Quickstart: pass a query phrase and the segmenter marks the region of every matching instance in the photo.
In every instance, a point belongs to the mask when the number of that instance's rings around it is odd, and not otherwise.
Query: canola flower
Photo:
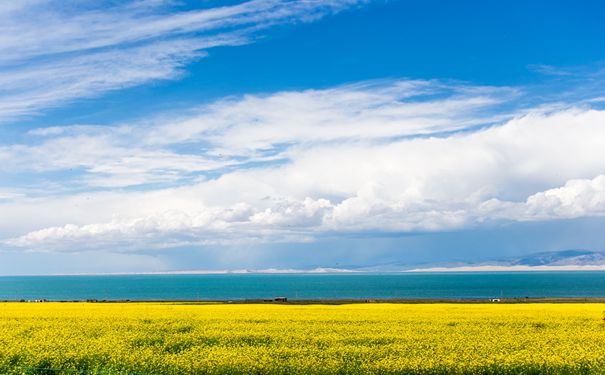
[[[0,368],[30,367],[70,369],[79,371],[119,373],[188,374],[263,373],[278,374],[305,374],[486,373],[524,374],[531,373],[605,373],[605,325],[602,320],[605,304],[367,304],[333,305],[210,304],[130,303],[0,303]]]

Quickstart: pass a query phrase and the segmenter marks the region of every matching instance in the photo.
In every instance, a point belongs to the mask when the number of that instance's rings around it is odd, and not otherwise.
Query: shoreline
[[[381,298],[375,299],[371,298],[365,299],[289,299],[285,300],[265,299],[253,299],[211,300],[132,300],[128,299],[112,300],[91,299],[81,300],[1,300],[0,303],[20,303],[29,304],[52,303],[79,303],[102,304],[115,304],[122,303],[135,304],[139,303],[144,304],[178,304],[191,305],[246,304],[256,305],[260,304],[267,305],[335,305],[358,304],[509,304],[562,303],[605,303],[605,296],[601,297],[534,297],[512,298]]]

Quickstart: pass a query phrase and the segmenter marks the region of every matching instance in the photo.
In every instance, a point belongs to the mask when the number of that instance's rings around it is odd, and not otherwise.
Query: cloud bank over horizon
[[[197,107],[182,115],[160,114],[139,123],[110,126],[64,126],[29,130],[33,143],[0,146],[0,158],[5,172],[28,171],[32,176],[71,171],[43,193],[23,187],[5,192],[1,203],[8,235],[3,246],[37,251],[77,251],[112,248],[128,251],[256,242],[285,243],[314,241],[318,236],[337,233],[426,232],[458,230],[511,221],[537,221],[605,216],[605,154],[601,140],[605,138],[605,112],[583,103],[545,103],[532,107],[523,107],[524,89],[472,86],[467,84],[417,80],[383,80],[357,83],[320,90],[293,91],[225,98]]]

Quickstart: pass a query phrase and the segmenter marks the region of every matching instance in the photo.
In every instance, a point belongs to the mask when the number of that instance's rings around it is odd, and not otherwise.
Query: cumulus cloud
[[[305,241],[310,239],[303,229],[307,227],[312,228],[321,223],[323,211],[331,206],[327,200],[314,201],[310,198],[300,202],[283,202],[261,211],[244,203],[237,204],[231,207],[220,208],[214,207],[192,212],[173,210],[158,212],[143,217],[129,218],[115,218],[111,222],[81,225],[67,224],[63,226],[46,228],[6,241],[8,245],[23,247],[43,247],[48,250],[65,248],[67,244],[75,245],[77,249],[99,248],[99,237],[103,237],[102,246],[120,246],[122,250],[130,250],[134,246],[136,250],[143,244],[149,248],[162,248],[189,245],[201,245],[258,241]],[[292,230],[284,230],[279,227],[293,226]]]
[[[493,216],[522,221],[533,221],[557,219],[571,219],[589,216],[605,216],[605,175],[600,175],[592,179],[575,179],[569,181],[563,186],[536,193],[528,197],[525,202],[504,202],[494,199],[484,203],[483,208]]]
[[[195,59],[203,57],[209,48],[220,46],[233,46],[253,42],[259,31],[278,24],[313,21],[360,2],[355,0],[310,1],[295,2],[276,0],[254,0],[228,6],[186,10],[180,8],[170,1],[148,1],[134,0],[118,3],[78,1],[61,4],[46,0],[26,0],[0,6],[0,121],[7,121],[79,98],[97,96],[107,91],[132,86],[159,79],[174,79],[182,73],[180,68]]]
[[[444,202],[440,205],[423,203],[405,207],[399,202],[377,202],[370,199],[351,198],[336,204],[325,199],[283,200],[271,204],[265,208],[242,203],[227,207],[210,207],[195,211],[173,210],[153,213],[146,216],[126,218],[115,218],[109,222],[80,225],[70,224],[42,229],[5,241],[6,245],[36,249],[78,251],[114,246],[121,251],[137,251],[143,244],[146,249],[184,246],[260,242],[293,242],[312,241],[316,236],[335,232],[392,231],[400,232],[413,231],[434,231],[458,229],[469,226],[476,226],[488,220],[532,221],[605,216],[605,174],[590,180],[571,180],[562,187],[533,194],[524,203],[492,199],[473,204],[458,202],[453,208]]]
[[[528,210],[528,216],[538,219],[549,218],[573,218],[594,215],[605,216],[605,175],[601,175],[591,180],[572,180],[566,183],[563,187],[549,190],[530,196],[527,201]]]

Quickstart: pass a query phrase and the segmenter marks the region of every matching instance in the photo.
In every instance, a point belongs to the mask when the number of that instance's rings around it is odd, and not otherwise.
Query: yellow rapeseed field
[[[1,303],[0,308],[0,368],[31,367],[164,374],[241,373],[323,373],[327,374],[364,373],[605,373],[605,326],[603,320],[604,304],[359,304],[332,306],[328,305],[275,305],[219,304],[197,305],[161,303]]]

